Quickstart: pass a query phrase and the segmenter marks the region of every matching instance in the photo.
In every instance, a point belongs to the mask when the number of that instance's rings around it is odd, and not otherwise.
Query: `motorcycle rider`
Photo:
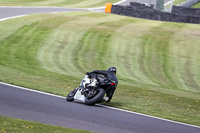
[[[87,72],[87,75],[89,75],[93,73],[97,74],[101,74],[102,75],[106,78],[115,82],[115,85],[111,87],[109,87],[106,91],[106,97],[104,97],[104,101],[109,102],[111,101],[109,100],[111,100],[114,93],[117,87],[118,81],[117,76],[116,78],[116,73],[117,71],[115,67],[109,67],[108,70],[95,70],[91,72]]]

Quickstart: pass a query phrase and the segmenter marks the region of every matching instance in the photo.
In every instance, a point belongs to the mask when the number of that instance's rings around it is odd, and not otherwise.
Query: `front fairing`
[[[82,85],[85,89],[85,85],[87,84],[90,84],[91,82],[90,78],[88,78],[88,75],[85,75],[85,76],[82,80],[80,84],[81,87]]]
[[[86,96],[82,95],[82,89],[78,89],[74,97],[75,100],[80,101],[84,103],[85,103],[85,97]]]
[[[91,79],[87,76],[89,75],[85,75],[85,76],[82,80],[80,84],[80,86],[76,93],[74,97],[74,100],[85,103],[85,100],[86,98],[83,92],[84,91],[85,91],[86,84],[91,84]]]

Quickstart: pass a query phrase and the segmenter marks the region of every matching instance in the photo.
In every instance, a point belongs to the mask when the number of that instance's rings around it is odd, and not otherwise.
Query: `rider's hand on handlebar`
[[[91,74],[93,74],[91,72],[87,72],[86,75],[88,75],[89,78],[91,78]]]

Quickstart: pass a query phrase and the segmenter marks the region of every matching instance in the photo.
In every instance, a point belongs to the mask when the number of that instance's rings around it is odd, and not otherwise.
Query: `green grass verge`
[[[172,3],[175,5],[181,4],[183,2],[188,1],[186,0],[176,0]]]
[[[105,6],[106,3],[115,3],[121,0],[0,0],[0,5],[3,6],[51,6],[68,7],[76,7],[81,8],[86,7],[84,8],[88,7],[86,8],[96,7]]]
[[[4,117],[0,116],[0,133],[81,133],[90,133],[92,132],[80,130],[67,128],[56,126],[48,125],[36,122],[32,122],[23,120],[10,118],[8,117]]]
[[[181,4],[183,2],[188,1],[186,0],[175,0],[173,4],[176,5]],[[192,7],[195,8],[200,8],[200,3],[196,4]]]
[[[118,71],[119,85],[114,96],[112,101],[107,105],[138,112],[200,126],[200,65],[199,61],[200,43],[199,39],[200,33],[200,26],[196,24],[189,24],[153,21],[102,13],[82,12],[71,12],[69,13],[49,14],[31,15],[26,17],[13,19],[0,22],[0,81],[60,95],[65,96],[74,88],[78,85],[86,72],[95,69],[106,69],[111,66],[117,67]]]
[[[200,8],[200,2],[196,4],[192,7],[195,8]]]

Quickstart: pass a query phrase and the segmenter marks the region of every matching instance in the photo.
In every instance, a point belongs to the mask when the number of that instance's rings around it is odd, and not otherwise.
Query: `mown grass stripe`
[[[181,38],[179,37],[186,32],[184,29],[186,27],[175,26],[180,28],[180,32],[177,32],[174,37],[174,41],[178,42],[177,43],[176,46],[170,46],[172,47],[171,50],[174,51],[175,55],[170,57],[173,58],[174,58],[179,61],[179,63],[173,62],[175,68],[176,66],[176,72],[175,70],[173,71],[175,75],[178,75],[173,77],[179,87],[179,89],[192,90],[195,88],[199,88],[196,86],[199,86],[195,80],[195,77],[193,73],[194,69],[196,72],[195,68],[198,68],[198,63],[196,59],[195,58],[198,54],[197,49],[199,49],[198,47],[198,43],[192,41],[191,37],[195,37],[194,33],[189,39],[187,36],[183,38],[179,39],[175,39],[177,38]],[[193,86],[192,88],[188,88],[187,82],[188,82],[192,85],[189,86]],[[180,78],[180,74],[181,72],[182,76]],[[190,32],[190,30],[186,31],[189,32]],[[190,67],[191,66],[193,67]]]
[[[80,54],[79,53],[79,58],[81,58],[80,65],[81,66],[82,66],[85,72],[89,71],[90,70],[91,71],[93,70],[91,69],[95,67],[96,60],[94,59],[96,54],[96,51],[95,53],[94,49],[96,46],[96,42],[94,42],[98,37],[98,35],[91,33],[93,32],[87,31],[83,34],[82,38],[78,38],[80,39],[79,42],[81,46],[82,44],[82,46],[79,52]],[[89,62],[91,61],[91,63],[87,63]],[[90,69],[88,70],[86,69]]]
[[[121,0],[0,0],[0,4],[3,6],[51,6],[68,7],[96,7],[105,6],[105,3],[115,3]]]
[[[83,12],[72,12],[68,13],[37,15],[28,16],[20,20],[6,20],[10,23],[16,23],[13,26],[14,31],[9,30],[5,36],[0,36],[0,80],[2,81],[57,94],[64,96],[75,87],[79,84],[86,71],[91,71],[95,69],[106,69],[110,66],[116,66],[118,70],[117,75],[119,79],[119,84],[112,101],[109,105],[112,106],[162,117],[185,122],[190,122],[199,125],[199,82],[199,64],[197,59],[199,59],[199,43],[200,29],[199,25],[170,23],[145,20],[101,13]],[[4,22],[0,22],[0,27],[3,28]],[[1,29],[0,35],[2,35],[5,29]],[[189,74],[190,80],[184,75]],[[187,68],[187,61],[191,61]],[[19,24],[23,21],[23,25]]]

